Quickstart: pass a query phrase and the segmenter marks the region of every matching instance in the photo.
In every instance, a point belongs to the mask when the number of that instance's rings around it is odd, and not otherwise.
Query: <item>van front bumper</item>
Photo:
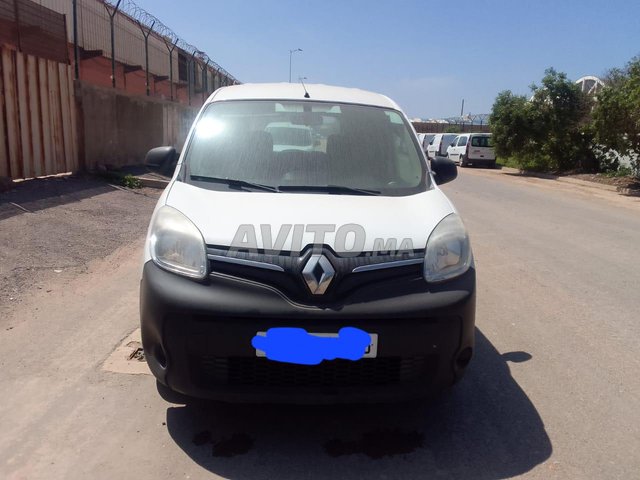
[[[148,261],[144,266],[140,292],[142,340],[148,365],[158,381],[175,391],[189,396],[236,402],[289,402],[302,403],[381,402],[428,396],[451,385],[461,377],[472,355],[474,343],[475,301],[475,272],[473,268],[459,278],[437,285],[429,285],[421,278],[411,277],[390,279],[357,289],[339,303],[320,307],[295,303],[274,288],[252,281],[219,274],[212,275],[200,283],[165,271]],[[336,333],[344,326],[355,327],[378,335],[377,357],[354,361],[342,360],[324,361],[319,365],[311,366],[280,363],[257,356],[250,342],[256,333],[274,327],[301,327],[312,333]]]

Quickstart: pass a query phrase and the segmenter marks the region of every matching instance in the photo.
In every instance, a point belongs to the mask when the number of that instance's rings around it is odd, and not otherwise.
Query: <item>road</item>
[[[520,178],[495,171],[464,169],[456,181],[444,187],[460,211],[471,233],[478,273],[477,349],[470,371],[456,388],[429,404],[333,407],[232,406],[206,403],[172,404],[160,397],[151,375],[108,372],[103,367],[107,358],[137,327],[137,290],[141,238],[90,264],[86,272],[34,292],[0,321],[0,426],[0,477],[12,479],[217,478],[250,479],[359,478],[391,479],[446,478],[498,479],[511,477],[577,479],[637,478],[640,467],[640,321],[640,199],[545,180]]]

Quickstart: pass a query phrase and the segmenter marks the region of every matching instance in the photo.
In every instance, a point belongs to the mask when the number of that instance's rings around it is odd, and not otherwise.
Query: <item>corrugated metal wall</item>
[[[25,54],[10,48],[0,46],[0,128],[0,175],[18,179],[74,171],[78,170],[78,146],[76,113],[72,69],[69,65]]]

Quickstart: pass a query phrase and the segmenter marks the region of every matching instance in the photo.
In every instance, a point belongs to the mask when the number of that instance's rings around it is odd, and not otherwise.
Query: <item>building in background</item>
[[[575,82],[580,88],[582,92],[592,96],[596,96],[605,86],[604,81],[599,78],[595,76],[590,75],[582,77]]]

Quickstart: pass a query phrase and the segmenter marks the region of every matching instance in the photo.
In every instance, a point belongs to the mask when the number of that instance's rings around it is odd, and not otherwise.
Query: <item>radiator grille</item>
[[[384,357],[354,361],[342,360],[325,361],[318,365],[308,366],[275,362],[262,357],[225,357],[205,356],[191,359],[191,365],[194,376],[194,381],[202,386],[213,385],[282,387],[340,387],[375,386],[417,382],[426,380],[429,373],[435,369],[436,359],[430,356],[402,357]]]

